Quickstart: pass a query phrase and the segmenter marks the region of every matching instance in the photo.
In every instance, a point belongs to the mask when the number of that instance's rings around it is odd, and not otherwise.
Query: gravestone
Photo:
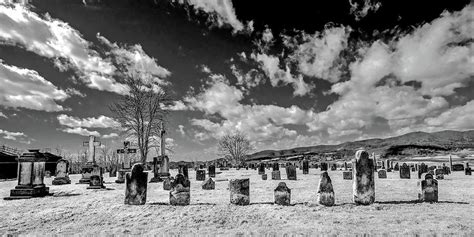
[[[465,174],[466,175],[472,175],[472,171],[471,168],[468,163],[466,163]]]
[[[204,181],[206,177],[205,172],[206,174],[205,170],[197,170],[196,173],[196,180],[199,181]]]
[[[443,168],[444,174],[449,175],[451,172],[450,168],[447,166],[443,166]]]
[[[437,180],[444,179],[444,170],[440,168],[438,168],[434,170],[434,173]]]
[[[381,179],[386,179],[387,177],[387,175],[386,170],[382,169],[378,171],[378,178]]]
[[[401,166],[399,171],[400,179],[410,179],[410,169],[406,163],[403,163],[402,166]]]
[[[250,204],[249,191],[249,179],[232,179],[229,181],[230,199],[230,203],[237,205],[248,205]]]
[[[126,173],[126,177],[125,200],[125,204],[132,205],[144,205],[146,202],[147,191],[148,173],[144,172],[144,168],[142,164],[135,164],[132,168],[131,173]]]
[[[347,171],[348,169],[347,162],[344,162],[344,170]]]
[[[464,171],[464,165],[462,164],[454,164],[453,163],[452,168],[451,170],[454,171]]]
[[[391,169],[390,164],[390,160],[386,159],[388,160],[385,160],[385,167],[387,170],[387,172],[390,167]]]
[[[174,178],[173,177],[169,177],[167,178],[163,178],[163,190],[167,190],[167,191],[171,190],[171,184],[174,180]]]
[[[191,204],[190,203],[190,182],[187,177],[180,173],[178,174],[177,174],[175,179],[171,182],[170,199],[170,205],[178,205],[182,206]]]
[[[306,160],[303,161],[303,167],[302,165],[303,170],[303,174],[309,174],[309,162]]]
[[[92,175],[91,177],[90,175],[90,179],[89,186],[88,185],[87,189],[105,189],[105,186],[103,184],[103,179],[101,175]]]
[[[290,189],[287,187],[285,182],[280,182],[274,191],[274,203],[278,205],[290,205],[291,199],[291,189]]]
[[[125,177],[127,170],[123,169],[119,169],[117,172],[117,180],[116,178],[115,183],[124,183],[125,181]]]
[[[421,179],[422,177],[422,180],[418,182],[418,186],[420,187],[419,200],[423,202],[438,202],[438,184],[437,180],[433,179],[433,175],[428,173],[423,173]]]
[[[279,163],[273,163],[272,168],[273,170],[271,171],[279,171]]]
[[[208,168],[209,177],[213,177],[212,178],[216,177],[216,169],[215,165],[210,165]]]
[[[214,190],[215,188],[215,183],[213,179],[209,177],[210,178],[208,178],[203,182],[202,187],[203,190]]]
[[[320,170],[323,171],[327,171],[328,169],[328,164],[323,162],[322,164],[321,162],[321,165]]]
[[[329,206],[333,206],[335,202],[335,197],[333,188],[331,180],[327,172],[322,172],[320,176],[320,178],[317,191],[317,203],[322,205]]]
[[[287,179],[290,180],[297,180],[297,178],[296,167],[293,165],[291,165],[286,167]]]
[[[265,167],[263,163],[260,163],[258,169],[258,174],[261,175],[265,174]]]
[[[418,171],[419,169],[419,165],[417,164],[415,164],[415,171]]]
[[[331,166],[331,171],[333,171],[337,170],[337,164],[333,163]]]
[[[178,170],[179,174],[181,174],[187,179],[189,179],[188,172],[188,168],[186,164],[182,165],[180,165],[178,166],[179,172]]]
[[[116,177],[117,175],[117,167],[114,165],[112,165],[109,172],[109,177]]]
[[[396,171],[399,171],[399,165],[400,164],[396,163],[394,169],[392,170]]]
[[[262,175],[262,180],[267,180],[267,174],[262,174],[261,177]]]
[[[358,150],[355,155],[355,159],[353,161],[353,201],[357,204],[367,205],[372,204],[375,200],[375,189],[374,172],[373,161],[369,158],[369,154],[364,150]]]
[[[281,175],[279,170],[275,170],[277,171],[272,171],[272,180],[281,180]]]
[[[68,161],[64,159],[61,159],[57,161],[56,166],[56,172],[55,177],[52,182],[52,185],[60,185],[69,184],[72,182],[71,181],[68,174],[69,167],[69,163]]]
[[[420,180],[423,173],[427,173],[428,171],[428,166],[426,164],[422,163],[419,166],[418,173],[418,177]]]
[[[91,135],[88,141],[83,142],[83,146],[87,146],[88,148],[87,157],[87,161],[82,168],[81,173],[82,176],[80,180],[79,179],[79,184],[89,184],[91,176],[93,175],[97,175],[98,174],[101,167],[100,167],[96,164],[95,157],[95,153],[96,147],[101,145],[100,141],[95,140],[95,136]]]
[[[43,197],[49,195],[49,189],[44,183],[45,164],[47,157],[37,149],[32,149],[27,152],[22,154],[18,159],[18,173],[17,177],[18,181],[18,185],[14,189],[10,190],[10,196],[3,199],[7,200],[22,199],[26,199],[36,197]]]
[[[343,171],[343,179],[346,180],[352,180],[353,177],[351,176],[353,176],[352,171]]]

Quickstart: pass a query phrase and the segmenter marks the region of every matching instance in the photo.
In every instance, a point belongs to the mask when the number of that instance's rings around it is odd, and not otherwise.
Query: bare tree
[[[226,157],[230,157],[232,160],[238,164],[242,164],[245,160],[245,156],[249,154],[253,149],[252,144],[251,146],[250,141],[244,134],[238,132],[234,134],[227,134],[220,138],[218,142],[218,151],[219,155]]]

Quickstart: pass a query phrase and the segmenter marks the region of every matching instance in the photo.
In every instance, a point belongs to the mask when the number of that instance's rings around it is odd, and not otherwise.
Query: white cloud
[[[68,133],[73,134],[77,134],[83,136],[91,136],[91,135],[96,137],[100,137],[100,133],[96,131],[91,131],[84,128],[79,127],[75,127],[73,128],[68,128],[62,129],[62,131]]]
[[[349,4],[351,5],[350,13],[354,15],[356,20],[357,21],[358,21],[365,17],[369,12],[370,11],[376,12],[382,6],[381,2],[379,2],[376,0],[372,2],[372,0],[363,0],[363,2],[359,8],[359,3],[357,3],[357,0],[351,1],[353,0],[349,0]]]
[[[17,140],[17,138],[26,137],[26,135],[24,133],[20,132],[11,132],[4,130],[0,129],[0,135],[4,135],[3,136],[4,139],[13,140]]]
[[[103,135],[102,138],[107,139],[114,138],[120,136],[116,133],[111,133],[109,134]]]
[[[117,128],[121,125],[120,124],[112,118],[102,115],[96,118],[92,117],[84,118],[79,118],[62,114],[57,116],[58,122],[62,125],[74,128],[78,127],[93,128]]]
[[[457,106],[445,111],[438,116],[434,117],[426,118],[425,121],[426,125],[432,130],[442,130],[446,129],[459,130],[473,129],[474,125],[474,116],[472,116],[474,113],[474,100],[473,100],[462,106]]]
[[[183,136],[187,135],[186,134],[186,132],[184,130],[184,125],[178,125],[178,130],[177,131]]]
[[[205,73],[210,74],[212,73],[211,69],[206,65],[204,65],[204,64],[200,66],[201,72]]]
[[[59,89],[50,82],[43,78],[35,71],[4,64],[0,62],[0,88],[0,105],[15,108],[25,108],[34,110],[53,111],[60,111],[64,110],[64,107],[56,103],[63,101],[69,97],[65,91]]]
[[[178,101],[174,101],[173,104],[172,104],[168,106],[163,105],[161,106],[165,108],[163,109],[174,111],[181,111],[186,110],[189,108],[183,103],[184,102],[180,100]]]
[[[242,22],[238,20],[231,0],[173,0],[173,2],[177,2],[181,4],[185,3],[193,6],[196,11],[201,11],[210,15],[209,20],[214,23],[221,27],[226,25],[230,25],[233,29],[234,33],[235,32],[253,31],[253,22],[249,22],[246,27]]]

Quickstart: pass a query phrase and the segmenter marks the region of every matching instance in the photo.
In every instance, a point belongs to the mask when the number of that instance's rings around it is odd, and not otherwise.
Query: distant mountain
[[[448,130],[433,133],[419,132],[414,132],[395,137],[380,139],[370,139],[351,142],[347,142],[336,145],[320,145],[305,147],[300,147],[282,150],[266,150],[257,152],[248,156],[248,160],[286,156],[309,154],[335,153],[342,157],[353,156],[356,150],[362,147],[370,152],[375,152],[383,157],[417,155],[427,155],[442,151],[453,151],[468,148],[474,148],[474,130],[464,131],[455,131]]]

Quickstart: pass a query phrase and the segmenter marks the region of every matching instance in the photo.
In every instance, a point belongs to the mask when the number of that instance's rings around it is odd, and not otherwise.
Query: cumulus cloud
[[[162,106],[165,110],[176,111],[181,111],[186,110],[189,108],[183,103],[184,102],[180,100],[178,101],[174,101],[172,104],[168,105],[167,106],[163,104]]]
[[[12,132],[0,129],[0,134],[4,139],[13,140],[17,140],[17,138],[26,137],[26,135],[24,133],[20,132]]]
[[[117,133],[111,133],[109,134],[103,135],[102,138],[107,139],[115,138],[119,136]]]
[[[63,101],[69,97],[66,91],[59,89],[50,82],[39,75],[36,71],[3,64],[0,60],[0,104],[6,107],[19,108],[23,108],[35,110],[50,111],[63,111],[65,108],[57,103]]]
[[[354,15],[354,16],[357,22],[358,21],[365,17],[371,11],[376,12],[382,6],[381,2],[369,0],[363,0],[363,4],[358,3],[358,0],[349,0],[349,3],[351,7],[350,12],[350,14]]]
[[[250,22],[246,25],[238,20],[231,0],[172,0],[173,2],[177,2],[180,4],[184,4],[193,8],[198,12],[203,12],[209,15],[209,21],[216,25],[220,27],[225,26],[229,26],[233,28],[233,32],[249,32],[253,31],[253,24],[254,23]]]
[[[80,135],[83,136],[91,136],[91,135],[96,137],[100,137],[100,133],[96,131],[91,131],[87,129],[79,127],[74,127],[76,128],[65,128],[60,131],[62,131],[67,133]]]
[[[63,114],[57,116],[58,121],[61,125],[76,128],[74,127],[96,128],[117,128],[121,125],[120,124],[112,118],[102,115],[96,118],[92,117],[85,118],[81,118],[70,116]]]

